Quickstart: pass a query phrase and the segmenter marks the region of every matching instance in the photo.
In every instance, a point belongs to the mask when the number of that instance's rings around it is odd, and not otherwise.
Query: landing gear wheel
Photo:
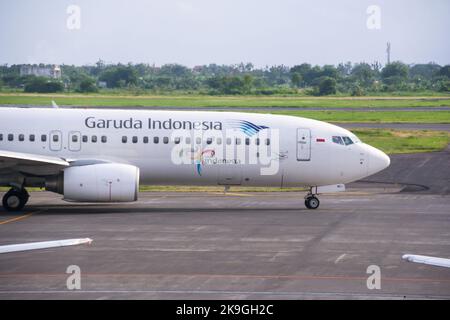
[[[320,203],[319,199],[314,196],[311,196],[305,199],[305,206],[309,209],[317,209],[319,207]]]
[[[309,206],[309,203],[307,199],[306,198],[304,203],[306,208],[311,209]]]
[[[3,207],[8,211],[19,211],[23,209],[29,198],[29,197],[28,193],[24,190],[20,190],[11,189],[4,195],[3,200]]]

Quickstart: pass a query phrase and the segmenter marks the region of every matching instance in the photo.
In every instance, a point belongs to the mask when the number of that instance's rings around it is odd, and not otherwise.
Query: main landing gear
[[[316,209],[319,207],[320,203],[319,199],[313,194],[310,191],[305,197],[305,206],[309,209]]]
[[[3,207],[8,211],[18,211],[22,210],[28,201],[29,197],[29,196],[28,192],[24,189],[20,189],[12,188],[3,196],[3,201],[2,199]]]

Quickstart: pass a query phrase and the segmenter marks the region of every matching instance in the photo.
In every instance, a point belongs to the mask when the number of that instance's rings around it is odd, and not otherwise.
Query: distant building
[[[46,77],[50,78],[59,79],[61,78],[61,68],[57,65],[48,66],[40,65],[22,65],[20,68],[20,74],[21,76],[32,75]]]

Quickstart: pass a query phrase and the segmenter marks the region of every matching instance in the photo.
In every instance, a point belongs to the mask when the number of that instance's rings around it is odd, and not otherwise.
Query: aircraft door
[[[72,151],[80,151],[81,149],[81,133],[76,131],[73,131],[69,133],[69,138],[68,142],[69,150]]]
[[[310,129],[298,128],[297,131],[297,160],[300,161],[310,161],[311,157],[311,134]]]
[[[62,135],[61,131],[54,130],[56,131],[50,131],[50,137],[49,141],[50,145],[50,150],[55,151],[60,151],[62,148]]]

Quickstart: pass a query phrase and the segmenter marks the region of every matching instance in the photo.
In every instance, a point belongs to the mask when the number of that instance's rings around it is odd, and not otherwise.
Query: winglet
[[[50,101],[52,102],[52,107],[58,109],[59,107],[54,100]]]

